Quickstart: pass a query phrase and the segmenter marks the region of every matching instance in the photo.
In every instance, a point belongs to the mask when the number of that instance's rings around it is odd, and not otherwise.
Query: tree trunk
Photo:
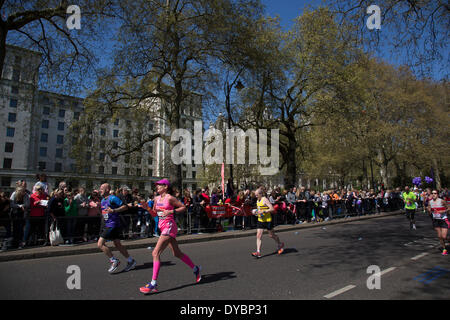
[[[288,136],[289,141],[288,142],[288,147],[284,156],[287,166],[286,174],[284,178],[285,187],[289,188],[293,186],[295,186],[296,180],[296,168],[296,144],[295,137],[293,134],[292,136]]]
[[[441,182],[439,169],[438,164],[436,158],[434,158],[432,159],[433,165],[435,178],[436,186],[437,189],[441,189]]]

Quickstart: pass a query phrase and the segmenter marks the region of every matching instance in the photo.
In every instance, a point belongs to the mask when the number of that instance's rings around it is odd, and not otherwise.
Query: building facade
[[[108,181],[115,189],[125,185],[145,193],[152,191],[154,182],[167,176],[164,163],[170,158],[170,152],[166,143],[159,138],[145,144],[143,148],[137,152],[115,158],[109,157],[106,150],[117,149],[125,145],[128,133],[136,127],[133,119],[127,115],[103,125],[93,128],[88,137],[82,142],[86,144],[82,168],[78,164],[71,151],[76,141],[70,126],[83,116],[84,106],[81,98],[39,90],[38,85],[39,78],[38,70],[41,57],[40,53],[13,46],[7,46],[5,64],[0,82],[0,107],[2,111],[0,117],[0,165],[1,190],[13,191],[17,180],[26,180],[29,190],[37,182],[36,174],[45,173],[51,190],[57,187],[60,181],[65,181],[73,188],[82,186],[90,190]],[[183,109],[181,117],[181,126],[192,130],[195,121],[201,121],[202,117],[200,98],[196,104],[190,104]],[[193,165],[183,165],[183,188],[197,188],[196,176],[197,168]],[[170,135],[164,119],[155,119],[149,118],[144,127],[138,129]]]

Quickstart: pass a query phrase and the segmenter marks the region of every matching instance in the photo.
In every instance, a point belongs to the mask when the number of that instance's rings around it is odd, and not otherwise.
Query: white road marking
[[[423,253],[422,253],[410,259],[413,260],[417,260],[429,254],[430,253],[425,253],[427,252]]]
[[[390,268],[389,268],[380,272],[380,276],[381,276],[396,269],[396,267],[392,267]]]
[[[335,291],[329,294],[324,296],[324,297],[328,299],[332,298],[336,296],[352,289],[356,287],[355,285],[349,285],[341,289]]]

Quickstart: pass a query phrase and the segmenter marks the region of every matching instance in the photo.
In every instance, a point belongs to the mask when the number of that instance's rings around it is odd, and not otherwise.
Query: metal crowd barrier
[[[331,201],[328,205],[328,216],[321,208],[321,203],[314,203],[310,201],[303,212],[311,216],[306,220],[313,221],[322,221],[327,217],[331,219],[336,219],[403,209],[403,201],[391,199],[387,203],[370,199],[363,199],[360,204],[343,200]],[[219,231],[252,229],[256,228],[257,217],[252,215],[248,216],[236,215],[231,217],[214,219],[208,216],[205,210],[199,215],[193,213],[192,206],[183,214],[175,215],[179,234],[213,233]],[[50,215],[42,217],[31,217],[27,219],[6,218],[0,219],[0,239],[19,242],[23,239],[24,232],[29,232],[26,246],[49,244],[48,238],[49,230],[53,220]],[[63,216],[57,218],[57,224],[65,241],[81,242],[98,240],[104,219],[100,216],[79,216],[73,217]],[[155,236],[160,231],[155,228],[156,223],[152,215],[141,217],[138,225],[139,218],[138,214],[121,214],[122,234],[124,240],[141,239]],[[298,207],[293,210],[287,205],[285,210],[279,211],[274,214],[275,225],[294,224],[306,217],[300,215],[297,211]],[[317,219],[313,220],[313,214]],[[1,230],[2,225],[5,230]]]

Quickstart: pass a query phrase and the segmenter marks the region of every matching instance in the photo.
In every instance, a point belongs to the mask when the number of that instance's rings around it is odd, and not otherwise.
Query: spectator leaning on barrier
[[[72,193],[68,192],[64,201],[64,205],[66,218],[67,219],[66,224],[66,228],[67,238],[66,243],[73,244],[76,230],[77,220],[76,220],[78,213],[78,208],[76,203],[73,198],[74,198]]]
[[[88,223],[88,218],[89,200],[86,194],[86,192],[85,188],[81,187],[78,190],[78,194],[74,197],[74,201],[75,201],[78,209],[77,228],[77,234],[78,234],[83,236],[83,241],[86,242],[87,240],[86,228]]]
[[[4,226],[6,230],[6,234],[4,239],[3,242],[1,251],[2,250],[3,251],[7,250],[9,242],[11,240],[11,226],[10,205],[10,201],[6,193],[4,192],[0,192],[0,226]]]
[[[121,200],[123,204],[127,206],[127,210],[121,212],[120,218],[123,223],[123,228],[122,230],[124,238],[131,238],[131,234],[129,234],[130,226],[132,222],[131,216],[131,210],[134,206],[133,199],[132,195],[130,193],[131,189],[127,186],[123,186],[121,192],[117,195],[120,200]]]
[[[13,226],[13,246],[18,246],[19,249],[21,249],[25,246],[24,235],[24,231],[25,221],[29,221],[30,197],[26,190],[23,186],[18,186],[11,196],[10,200],[11,210],[11,218]]]
[[[98,190],[93,190],[91,194],[88,198],[89,198],[88,219],[88,234],[89,240],[93,240],[97,241],[98,240],[97,236],[100,232],[101,218],[101,200],[100,195]]]
[[[65,222],[64,218],[65,214],[64,201],[64,191],[59,189],[58,189],[53,192],[48,205],[48,209],[52,222],[55,222],[60,230],[62,235],[65,236]]]
[[[45,210],[47,207],[47,195],[41,185],[35,187],[35,191],[30,197],[30,219],[28,224],[26,224],[24,234],[25,243],[30,235],[35,235],[39,238],[36,239],[43,239],[45,236]]]

